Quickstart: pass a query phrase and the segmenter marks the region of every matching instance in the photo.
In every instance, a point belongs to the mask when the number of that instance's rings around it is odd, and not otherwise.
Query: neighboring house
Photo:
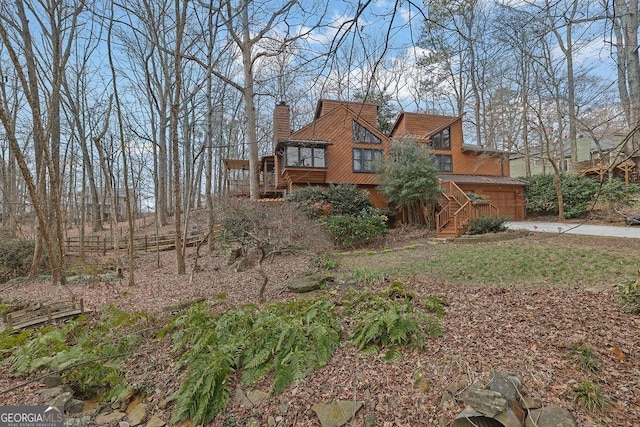
[[[299,130],[290,131],[290,108],[284,103],[277,104],[274,111],[274,130],[273,155],[263,157],[261,164],[261,197],[279,197],[298,188],[309,185],[354,184],[369,192],[372,203],[377,207],[387,207],[386,199],[377,189],[377,177],[373,170],[375,160],[389,155],[392,138],[406,138],[431,145],[441,177],[443,191],[437,221],[439,235],[461,235],[466,229],[466,225],[473,216],[495,214],[507,216],[511,220],[524,220],[524,182],[509,177],[509,163],[505,153],[483,149],[477,146],[463,144],[462,117],[455,117],[401,112],[388,136],[376,129],[378,107],[372,104],[321,99],[318,103],[313,121]],[[224,160],[227,179],[226,187],[229,195],[248,195],[248,160]],[[487,200],[474,204],[465,192],[473,192]]]
[[[630,159],[622,152],[623,142],[623,136],[616,136],[610,139],[605,139],[597,143],[591,137],[578,137],[577,142],[577,167],[579,175],[594,176],[603,181],[610,174],[618,176],[628,182],[633,179],[637,179],[637,173],[636,163]],[[529,157],[530,170],[532,175],[541,174],[553,174],[554,170],[545,151],[533,150]],[[524,154],[515,154],[510,157],[510,168],[512,177],[526,177],[526,158]],[[563,150],[562,160],[557,162],[560,169],[563,173],[569,170],[571,162],[570,147]],[[560,156],[555,152],[552,158],[559,160]]]

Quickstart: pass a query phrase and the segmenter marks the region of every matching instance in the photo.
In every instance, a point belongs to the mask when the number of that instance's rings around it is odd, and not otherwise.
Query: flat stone
[[[525,427],[578,427],[574,417],[567,409],[555,405],[551,405],[540,409],[530,411],[525,421]]]
[[[69,403],[73,398],[73,394],[70,392],[63,392],[55,397],[50,401],[48,402],[48,406],[50,406],[66,409],[69,404]]]
[[[118,424],[119,427],[131,427],[129,423],[125,421],[120,421]]]
[[[77,399],[71,399],[68,404],[67,403],[66,410],[67,414],[72,415],[81,413],[84,409],[84,401]]]
[[[323,403],[316,403],[311,408],[316,414],[318,417],[322,427],[340,427],[344,425],[352,419],[358,411],[365,403],[361,401],[339,401],[327,404]]]
[[[42,380],[42,384],[49,388],[57,387],[62,385],[63,381],[61,376],[56,374],[52,374],[52,375],[46,377]]]
[[[364,421],[365,427],[375,427],[377,419],[375,413],[370,412],[364,415]]]
[[[269,396],[269,394],[260,390],[251,390],[246,393],[247,399],[251,402],[252,406],[257,406],[259,405],[266,400]]]
[[[97,416],[93,422],[97,425],[105,425],[114,423],[123,420],[126,416],[125,412],[115,411],[116,412],[103,413]]]
[[[289,291],[296,293],[305,293],[314,291],[320,289],[323,283],[323,277],[317,275],[311,274],[307,274],[294,278],[286,285]]]
[[[474,409],[482,414],[491,418],[495,417],[498,414],[506,411],[509,406],[507,401],[499,392],[491,390],[483,389],[476,385],[473,385],[461,394],[461,400]]]
[[[147,422],[146,427],[164,427],[166,424],[163,420],[156,416],[152,416],[150,420]]]
[[[285,402],[278,405],[279,412],[282,414],[286,414],[288,411],[290,406],[289,404]]]
[[[250,408],[253,407],[253,404],[248,398],[244,391],[239,387],[237,389],[236,387],[234,399],[237,404],[241,406],[246,408]]]
[[[146,407],[144,403],[139,403],[132,408],[128,414],[128,420],[131,427],[134,427],[140,425],[146,421]]]
[[[42,396],[46,398],[52,399],[61,394],[66,392],[70,392],[72,393],[73,391],[69,386],[65,385],[61,385],[61,386],[39,390],[38,393]]]
[[[246,426],[249,427],[260,427],[260,422],[255,418],[249,418],[246,422]]]
[[[493,372],[489,381],[487,384],[488,389],[498,392],[510,403],[517,401],[519,399],[520,395],[519,391],[522,386],[521,381],[516,376],[497,372]]]
[[[64,423],[65,427],[87,427],[91,425],[91,415],[82,415],[84,416],[76,417],[66,417],[65,421]]]

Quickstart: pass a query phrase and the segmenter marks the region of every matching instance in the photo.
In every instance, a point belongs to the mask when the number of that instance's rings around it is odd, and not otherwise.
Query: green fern
[[[48,369],[62,372],[68,384],[76,390],[86,395],[92,395],[102,390],[109,390],[125,387],[125,379],[116,367],[107,363],[120,362],[138,345],[143,337],[135,329],[148,327],[147,321],[150,317],[140,313],[130,313],[108,306],[97,321],[89,321],[86,317],[82,316],[59,327],[46,326],[33,333],[33,338],[26,342],[7,359],[12,371],[20,375],[29,374],[42,369]]]
[[[390,288],[380,293],[366,293],[359,295],[348,295],[352,299],[345,304],[347,312],[352,313],[357,323],[350,337],[358,349],[367,353],[377,353],[380,348],[386,349],[383,360],[391,360],[398,357],[400,348],[405,347],[420,350],[424,349],[427,337],[441,336],[442,332],[437,316],[444,312],[442,305],[437,299],[430,298],[423,302],[413,293],[406,290],[401,282],[394,282]]]
[[[236,370],[242,370],[242,379],[245,384],[251,385],[270,373],[274,374],[273,390],[279,394],[292,383],[299,383],[316,368],[327,363],[340,340],[340,326],[336,319],[332,304],[324,300],[271,303],[258,311],[252,304],[220,314],[211,313],[207,305],[193,307],[174,320],[170,329],[164,332],[173,331],[174,351],[181,352],[178,363],[179,369],[187,369],[187,378],[176,395],[176,405],[172,418],[175,424],[189,419],[193,423],[208,423],[224,409],[229,395],[228,376]]]

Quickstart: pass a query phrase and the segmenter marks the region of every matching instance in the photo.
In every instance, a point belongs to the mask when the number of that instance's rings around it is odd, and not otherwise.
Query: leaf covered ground
[[[319,426],[311,407],[314,403],[356,399],[365,403],[352,425],[364,425],[365,416],[375,415],[376,426],[435,426],[443,417],[450,421],[463,407],[454,400],[442,402],[443,394],[457,384],[469,384],[477,379],[487,380],[491,371],[515,372],[524,384],[524,395],[540,398],[546,404],[556,403],[570,409],[582,426],[640,426],[640,317],[623,313],[615,303],[612,285],[636,279],[640,258],[640,240],[572,236],[520,235],[509,241],[474,240],[463,243],[441,243],[417,232],[403,235],[392,234],[385,245],[372,250],[336,255],[337,276],[351,273],[362,280],[358,286],[380,290],[399,279],[415,294],[442,297],[446,302],[442,337],[428,339],[424,351],[407,351],[398,359],[386,363],[381,356],[363,354],[347,341],[337,349],[329,364],[313,373],[297,387],[292,386],[252,408],[241,407],[232,397],[224,414],[215,419],[213,425],[244,425],[251,417],[265,426],[270,418],[282,426]],[[226,265],[226,257],[221,253],[206,254],[198,263],[199,267],[192,275],[176,276],[172,253],[162,253],[159,259],[153,254],[137,258],[136,285],[130,288],[125,281],[74,283],[63,289],[42,281],[0,287],[2,300],[41,301],[82,297],[95,316],[108,304],[129,311],[139,311],[154,314],[158,330],[172,318],[166,306],[205,297],[220,311],[256,301],[261,278],[255,268],[239,274]],[[183,378],[175,370],[176,359],[168,338],[160,339],[148,333],[138,349],[122,366],[128,381],[144,392],[152,413],[169,421],[173,404],[165,406],[160,403],[179,387]],[[294,298],[283,288],[287,281],[311,268],[313,256],[276,257],[264,266],[270,279],[266,296],[271,301]],[[587,379],[599,385],[610,403],[601,413],[590,412],[575,402],[573,389]],[[34,382],[0,395],[0,405],[44,403],[36,391],[44,386]],[[573,350],[581,345],[591,348],[600,365],[595,373],[585,369]],[[6,366],[0,366],[0,393],[30,378],[13,378]],[[266,392],[271,384],[269,377],[256,386]],[[231,378],[239,383],[240,371]],[[187,264],[194,265],[192,253]]]

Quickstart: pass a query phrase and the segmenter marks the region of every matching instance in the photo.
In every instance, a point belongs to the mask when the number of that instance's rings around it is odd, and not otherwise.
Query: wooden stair
[[[436,216],[436,236],[440,238],[456,238],[461,236],[467,232],[469,224],[473,219],[486,216],[498,216],[498,209],[488,201],[485,201],[481,204],[476,204],[452,181],[447,181],[439,180],[441,192],[440,203],[441,209]]]

